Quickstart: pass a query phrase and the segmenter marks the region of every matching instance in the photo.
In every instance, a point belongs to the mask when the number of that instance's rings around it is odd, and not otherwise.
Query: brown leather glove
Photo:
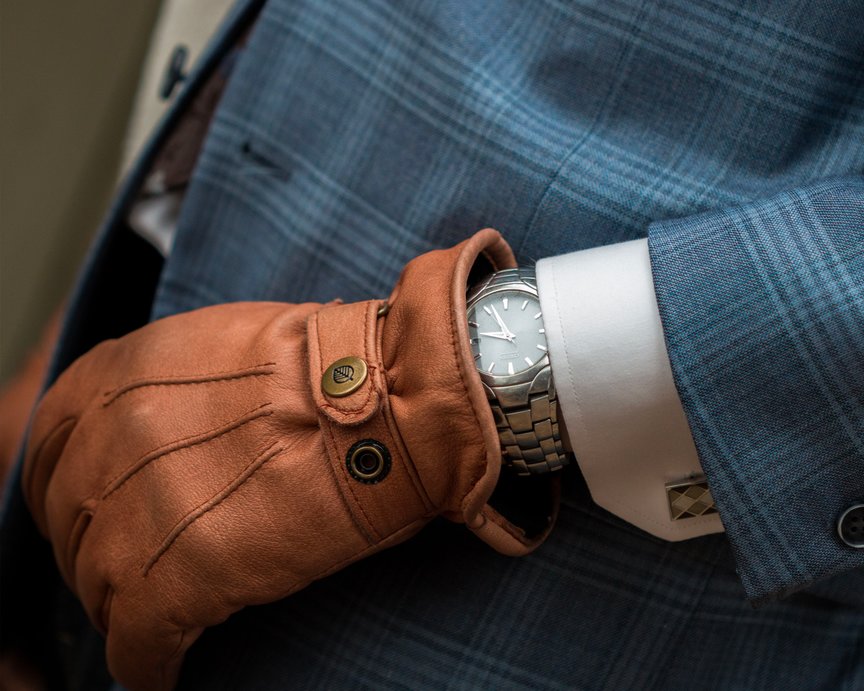
[[[51,354],[56,343],[59,330],[61,312],[58,310],[43,329],[39,343],[29,352],[25,361],[14,375],[0,390],[0,490],[1,492],[19,452],[30,416],[45,378]]]
[[[206,626],[216,625],[244,606],[275,601],[365,556],[409,538],[436,514],[462,522],[499,551],[514,555],[527,553],[544,539],[554,519],[554,500],[545,507],[545,528],[530,537],[487,504],[499,476],[501,454],[495,425],[471,354],[464,304],[471,266],[486,271],[515,265],[512,252],[497,232],[488,228],[452,249],[430,252],[409,263],[390,299],[388,314],[379,316],[383,301],[343,304],[236,303],[206,308],[157,321],[120,339],[102,343],[73,364],[51,388],[37,410],[27,449],[23,489],[40,530],[51,540],[62,575],[82,601],[93,623],[106,634],[109,670],[130,689],[166,689],[174,685],[185,652]],[[368,364],[368,375],[354,392],[341,398],[324,394],[323,385],[350,385],[363,379],[360,364],[327,371],[330,364],[352,355]]]

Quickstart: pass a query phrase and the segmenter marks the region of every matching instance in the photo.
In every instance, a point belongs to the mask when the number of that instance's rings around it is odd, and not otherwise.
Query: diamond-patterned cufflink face
[[[688,480],[666,484],[666,491],[669,504],[671,519],[675,521],[713,514],[717,511],[712,495],[705,478],[696,478]]]

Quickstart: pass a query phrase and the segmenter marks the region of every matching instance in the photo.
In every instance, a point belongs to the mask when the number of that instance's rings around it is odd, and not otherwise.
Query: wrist
[[[560,470],[569,463],[570,457],[563,447],[559,424],[558,405],[548,351],[546,334],[533,266],[494,272],[472,289],[467,297],[467,314],[471,346],[475,364],[491,406],[500,440],[504,465],[520,475],[542,474]]]

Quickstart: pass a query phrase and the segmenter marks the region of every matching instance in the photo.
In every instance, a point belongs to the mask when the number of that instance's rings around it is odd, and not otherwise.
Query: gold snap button
[[[384,445],[372,438],[355,443],[348,451],[346,460],[349,473],[357,480],[366,484],[374,484],[383,480],[390,471],[391,461],[389,452]]]
[[[344,397],[356,391],[366,380],[368,372],[366,362],[361,358],[353,356],[337,360],[329,366],[322,376],[322,388],[325,394],[332,397]]]

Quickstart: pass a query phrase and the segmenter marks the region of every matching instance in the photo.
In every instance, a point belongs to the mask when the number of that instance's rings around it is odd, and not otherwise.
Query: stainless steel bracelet
[[[563,449],[558,422],[557,400],[551,368],[548,364],[534,377],[533,381],[509,386],[486,387],[501,442],[505,465],[510,466],[518,475],[534,475],[558,470],[568,464],[570,457]],[[482,288],[523,282],[536,289],[536,275],[533,268],[522,267],[495,272]]]

